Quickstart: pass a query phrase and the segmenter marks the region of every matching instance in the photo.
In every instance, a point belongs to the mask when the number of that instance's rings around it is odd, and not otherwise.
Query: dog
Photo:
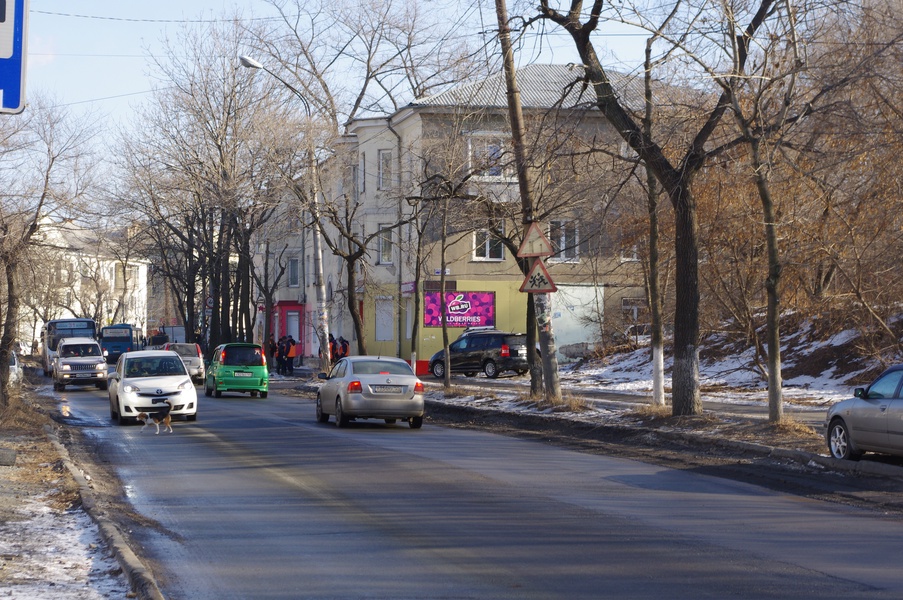
[[[160,434],[160,425],[163,424],[164,430],[173,433],[171,425],[171,417],[170,412],[172,409],[172,402],[166,399],[164,407],[157,411],[149,414],[141,411],[137,416],[137,420],[141,421],[144,425],[141,429],[141,431],[148,427],[151,421],[156,425],[156,434]]]

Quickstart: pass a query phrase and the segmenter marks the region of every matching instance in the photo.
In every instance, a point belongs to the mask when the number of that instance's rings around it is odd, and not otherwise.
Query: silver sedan
[[[323,381],[317,396],[316,412],[318,421],[325,424],[333,414],[338,427],[346,427],[351,420],[372,418],[384,419],[386,423],[393,423],[400,419],[407,420],[412,430],[422,427],[424,412],[424,385],[406,362],[397,358],[369,356],[352,356],[341,359],[334,365],[329,374],[321,373],[317,376]]]
[[[834,458],[856,460],[866,451],[898,455],[903,455],[903,398],[901,394],[903,386],[903,365],[897,365],[886,370],[868,387],[854,389],[854,398],[840,401],[829,409],[826,420],[826,441],[831,454]]]

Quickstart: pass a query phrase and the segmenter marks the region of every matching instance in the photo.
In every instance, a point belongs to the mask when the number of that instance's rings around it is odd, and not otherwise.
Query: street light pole
[[[307,134],[308,146],[307,150],[309,163],[309,184],[308,203],[314,223],[313,242],[317,318],[317,333],[319,342],[320,370],[328,373],[331,362],[329,339],[329,320],[326,302],[326,294],[324,277],[322,236],[320,228],[319,194],[317,158],[311,136]],[[243,67],[262,70],[274,77],[303,102],[309,122],[312,117],[310,104],[301,92],[278,75],[256,60],[243,54],[239,59]]]

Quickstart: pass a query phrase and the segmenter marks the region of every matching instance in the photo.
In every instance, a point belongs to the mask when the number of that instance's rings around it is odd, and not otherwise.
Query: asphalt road
[[[695,598],[903,598],[903,572],[897,566],[903,538],[903,522],[879,514],[788,495],[740,482],[628,460],[580,453],[540,443],[482,432],[426,425],[418,431],[404,425],[364,422],[343,430],[315,423],[313,400],[287,397],[273,391],[266,401],[237,395],[215,399],[202,397],[198,422],[177,421],[172,435],[111,424],[104,391],[69,389],[60,395],[70,425],[84,429],[96,458],[117,472],[134,513],[131,537],[154,571],[163,594],[172,599],[281,598]]]

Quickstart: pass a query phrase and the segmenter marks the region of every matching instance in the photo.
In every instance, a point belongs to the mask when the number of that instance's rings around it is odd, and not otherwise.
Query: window
[[[386,190],[391,189],[393,184],[392,177],[392,150],[378,150],[378,190]]]
[[[481,261],[500,261],[504,259],[504,248],[502,243],[499,239],[492,236],[488,230],[479,230],[474,232],[474,260]]]
[[[576,221],[566,220],[554,220],[550,221],[549,232],[549,240],[552,246],[554,252],[552,260],[573,262],[579,259],[579,248],[578,227]]]
[[[288,262],[288,287],[299,287],[300,283],[300,275],[299,262],[298,258],[290,258]]]
[[[380,230],[377,240],[378,240],[378,264],[392,264],[393,260],[392,243],[392,233],[391,224],[386,223],[382,223],[378,225]]]
[[[394,338],[394,318],[393,314],[394,302],[392,298],[377,298],[375,305],[375,341],[392,341]]]
[[[513,176],[513,172],[506,164],[506,145],[499,135],[478,135],[470,138],[469,143],[469,152],[470,168],[475,176],[500,178]]]

